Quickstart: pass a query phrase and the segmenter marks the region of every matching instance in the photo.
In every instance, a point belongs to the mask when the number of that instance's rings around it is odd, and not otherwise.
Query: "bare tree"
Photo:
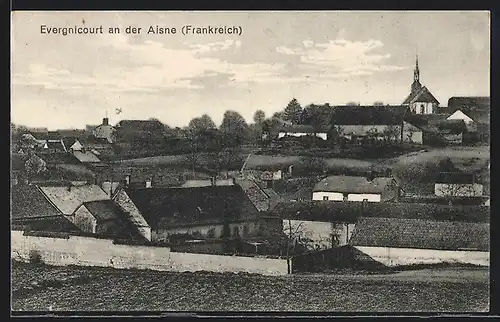
[[[310,233],[306,229],[303,221],[299,221],[288,219],[283,221],[282,242],[281,247],[285,249],[285,254],[287,262],[288,272],[290,275],[291,271],[291,255],[306,249],[310,249],[312,241],[309,237],[310,237]]]
[[[401,132],[400,133],[400,128],[397,126],[388,126],[388,127],[384,129],[384,130],[381,134],[384,139],[387,143],[391,143],[396,142],[399,140]]]

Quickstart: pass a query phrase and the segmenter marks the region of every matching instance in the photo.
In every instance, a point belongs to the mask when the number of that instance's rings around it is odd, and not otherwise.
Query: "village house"
[[[370,137],[381,140],[385,139],[395,142],[408,142],[422,144],[422,131],[413,125],[404,120],[405,116],[408,112],[408,108],[403,106],[336,106],[333,110],[331,119],[332,131],[345,138],[350,141],[354,141],[359,138],[363,138]]]
[[[370,180],[366,177],[346,176],[331,176],[322,180],[315,185],[313,189],[312,200],[333,201],[352,201],[375,202],[386,202],[398,200],[400,190],[396,182],[393,178],[385,177],[378,177]]]
[[[82,231],[100,235],[118,237],[126,239],[142,239],[142,237],[137,230],[133,223],[129,221],[129,217],[124,210],[120,207],[112,200],[85,201],[77,208],[72,216],[74,225],[78,227]]]
[[[181,234],[188,234],[197,238],[241,238],[257,236],[260,231],[258,211],[241,188],[237,185],[230,186],[219,186],[188,188],[160,188],[126,189],[126,193],[151,228],[151,240],[157,242],[168,242],[171,236]]]
[[[76,138],[71,137],[69,138],[65,138],[64,137],[63,142],[68,152],[79,151],[80,151],[84,148],[81,142]]]
[[[286,137],[294,137],[315,136],[323,140],[327,140],[327,135],[330,129],[331,128],[323,126],[320,128],[316,128],[311,125],[285,125],[280,128],[278,135],[279,139]]]
[[[99,125],[92,130],[92,134],[95,138],[104,140],[109,143],[113,143],[115,139],[115,128],[109,124],[109,118],[105,117],[107,118],[103,118],[102,124]]]
[[[409,107],[411,113],[418,114],[431,114],[436,113],[440,103],[427,88],[420,83],[420,72],[418,64],[418,55],[416,61],[416,65],[414,71],[414,80],[411,86],[411,92],[407,97],[402,104]]]
[[[11,187],[11,227],[15,229],[30,230],[39,230],[59,232],[75,232],[80,230],[66,218],[62,212],[57,209],[45,196],[38,186],[34,185],[20,185]]]
[[[459,172],[444,172],[439,174],[434,185],[434,192],[436,196],[447,197],[478,197],[483,195],[483,185],[475,181],[475,177],[474,174],[465,173]]]
[[[489,253],[490,227],[488,223],[479,223],[452,221],[441,221],[418,219],[384,218],[370,218],[366,217],[360,219],[356,224],[349,244],[372,260],[381,263],[386,266],[395,266],[416,264],[461,263],[489,266]]]

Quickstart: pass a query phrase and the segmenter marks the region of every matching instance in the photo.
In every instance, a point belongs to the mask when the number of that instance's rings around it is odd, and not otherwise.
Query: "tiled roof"
[[[317,192],[320,191],[336,192],[347,193],[381,193],[393,182],[393,178],[378,177],[369,182],[366,177],[344,176],[331,176],[322,180],[315,185],[313,191]]]
[[[409,108],[402,106],[336,106],[333,110],[331,122],[332,125],[402,125],[403,117]]]
[[[90,151],[84,151],[86,152],[80,151],[73,151],[73,154],[80,162],[85,163],[97,163],[102,162]]]
[[[37,155],[49,165],[60,164],[80,164],[79,160],[76,158],[71,154],[63,151],[64,152],[48,153],[38,153]]]
[[[100,200],[96,201],[84,202],[83,204],[89,211],[98,220],[96,221],[117,220],[115,219],[122,220],[125,216],[123,211],[114,201],[107,199],[109,200]]]
[[[34,185],[16,185],[12,187],[11,194],[12,201],[11,208],[11,214],[12,220],[18,220],[42,217],[58,216],[63,214],[48,201],[40,190]]]
[[[236,182],[243,190],[254,205],[258,211],[264,211],[268,209],[269,205],[269,196],[265,194],[255,181],[247,179],[237,179]]]
[[[329,126],[323,126],[320,128],[315,129],[313,126],[309,125],[285,125],[280,128],[280,132],[291,133],[315,133],[313,132],[320,133],[325,133],[329,132],[330,128]]]
[[[10,228],[14,229],[26,231],[33,231],[56,232],[66,232],[71,233],[80,232],[80,229],[73,224],[65,217],[61,215],[57,215],[59,216],[40,218],[33,218],[25,220],[21,220],[13,221]]]
[[[490,97],[488,96],[480,97],[476,96],[476,97],[471,96],[469,97],[451,97],[448,101],[448,107],[455,109],[470,108],[477,108],[481,109],[490,110]]]
[[[188,188],[159,188],[125,189],[130,198],[137,207],[152,229],[171,227],[194,224],[222,223],[226,219],[231,221],[248,220],[255,219],[258,215],[258,211],[239,186],[223,186]]]
[[[442,250],[466,250],[489,251],[490,227],[488,223],[478,223],[447,221],[440,221],[416,219],[376,218],[371,218],[363,217],[355,226],[350,242],[354,246],[392,247],[403,248],[431,249]]]
[[[442,172],[444,173],[439,173],[437,177],[435,182],[437,183],[458,184],[470,184],[474,182],[474,177],[472,174],[460,172]]]
[[[72,214],[81,204],[85,202],[110,199],[109,197],[98,185],[84,185],[82,186],[75,186],[71,187],[59,186],[40,186],[40,188],[50,201],[62,212],[67,215]]]
[[[423,102],[439,104],[439,102],[425,86],[419,90],[409,94],[409,96],[404,100],[403,104],[410,104],[416,102]]]

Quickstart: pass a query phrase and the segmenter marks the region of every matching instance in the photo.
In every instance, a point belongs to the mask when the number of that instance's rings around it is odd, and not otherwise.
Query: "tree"
[[[243,117],[238,112],[229,110],[224,113],[223,119],[221,125],[219,129],[223,133],[225,138],[233,140],[236,145],[242,144],[244,142],[248,140],[249,130],[248,125]]]
[[[321,106],[311,104],[303,110],[302,116],[302,120],[304,124],[311,125],[313,129],[313,133],[315,139],[316,138],[318,133],[321,131],[324,125],[324,121],[322,117],[322,113]],[[316,139],[313,140],[313,146],[316,142]]]
[[[375,106],[384,106],[384,103],[380,101],[376,101],[372,104]]]
[[[301,164],[305,171],[309,173],[321,173],[325,170],[326,166],[324,159],[318,156],[312,156],[302,157]]]
[[[291,271],[291,255],[297,254],[307,250],[311,248],[312,240],[309,238],[311,233],[307,231],[303,221],[294,220],[290,219],[285,219],[287,220],[283,220],[283,228],[279,235],[278,242],[280,248],[281,256],[284,249],[287,262],[288,272],[290,275]]]
[[[31,181],[33,177],[37,175],[46,171],[47,170],[45,161],[44,161],[40,158],[34,154],[30,154],[32,155],[26,160],[25,165],[25,169],[26,175],[29,181]]]
[[[253,120],[256,124],[260,125],[264,122],[265,118],[265,112],[261,110],[258,110],[254,113]]]
[[[397,126],[388,126],[387,129],[386,127],[382,133],[382,136],[386,142],[391,143],[396,142],[400,140],[401,136],[400,128]]]
[[[204,114],[200,117],[193,118],[189,123],[188,126],[189,131],[193,133],[199,133],[199,132],[211,129],[216,129],[216,125],[211,118],[206,114]]]
[[[288,103],[288,104],[284,111],[284,120],[290,121],[294,124],[299,124],[301,118],[302,108],[298,101],[294,98]]]
[[[347,101],[346,106],[359,106],[361,105],[357,102],[351,101],[349,102],[348,103]]]

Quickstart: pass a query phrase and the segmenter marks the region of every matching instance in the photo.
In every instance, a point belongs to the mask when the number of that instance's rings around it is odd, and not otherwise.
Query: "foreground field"
[[[114,311],[269,311],[406,312],[475,312],[488,310],[489,302],[489,286],[488,271],[484,269],[459,269],[407,271],[386,275],[347,274],[325,275],[295,275],[279,277],[269,277],[245,274],[185,273],[121,270],[97,268],[37,266],[15,263],[12,272],[12,309],[16,311],[46,311],[50,309],[57,311]]]

